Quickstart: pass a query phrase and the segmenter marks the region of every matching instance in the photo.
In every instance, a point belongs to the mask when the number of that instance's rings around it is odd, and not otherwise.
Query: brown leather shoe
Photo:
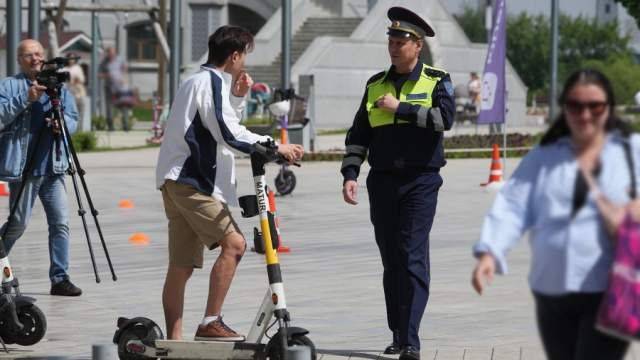
[[[218,317],[217,320],[211,322],[205,326],[203,325],[199,325],[195,336],[195,340],[204,341],[217,341],[240,342],[245,341],[245,336],[237,333],[226,325],[222,320],[222,317]]]

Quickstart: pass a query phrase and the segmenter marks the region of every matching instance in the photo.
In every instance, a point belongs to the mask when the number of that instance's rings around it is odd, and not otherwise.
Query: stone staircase
[[[342,18],[338,17],[334,18],[323,17],[323,18],[308,18],[292,39],[291,50],[291,67],[296,62],[315,38],[321,36],[349,37],[362,20],[361,18]],[[264,82],[273,87],[279,87],[282,57],[281,52],[276,59],[270,65],[258,66],[250,66],[246,69],[251,75],[255,82]]]

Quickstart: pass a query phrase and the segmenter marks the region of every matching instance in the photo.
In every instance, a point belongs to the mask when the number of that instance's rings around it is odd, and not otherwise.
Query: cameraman
[[[63,146],[60,141],[61,129],[51,123],[51,104],[45,88],[35,80],[42,67],[44,58],[44,49],[37,40],[27,39],[19,43],[17,59],[21,72],[0,82],[0,180],[9,182],[10,194],[10,209],[15,203],[22,181],[26,181],[25,187],[17,206],[17,210],[11,220],[3,240],[6,251],[10,251],[15,242],[24,233],[37,196],[41,200],[46,214],[49,236],[51,295],[68,296],[79,296],[83,292],[69,280],[68,270],[69,264],[69,230],[64,176],[68,166],[68,160]],[[60,96],[65,119],[70,133],[76,130],[78,114],[72,94],[63,86]],[[6,222],[0,229],[0,236],[5,233]]]

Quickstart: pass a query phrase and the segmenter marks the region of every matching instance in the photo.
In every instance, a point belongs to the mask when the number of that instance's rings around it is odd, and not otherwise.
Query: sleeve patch
[[[454,89],[451,81],[447,80],[446,79],[443,83],[445,89],[449,96],[453,96],[454,94]]]

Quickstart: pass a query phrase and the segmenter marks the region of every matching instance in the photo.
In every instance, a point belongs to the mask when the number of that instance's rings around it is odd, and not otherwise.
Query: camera
[[[43,68],[48,67],[36,75],[36,79],[39,84],[46,87],[48,91],[54,90],[62,86],[63,83],[70,80],[70,73],[65,71],[60,71],[63,67],[68,66],[70,60],[78,60],[80,57],[57,57],[43,63]]]
[[[58,69],[53,68],[41,71],[36,77],[38,84],[44,86],[49,90],[53,90],[58,88],[63,82],[69,81],[70,77],[69,72],[59,72]]]

